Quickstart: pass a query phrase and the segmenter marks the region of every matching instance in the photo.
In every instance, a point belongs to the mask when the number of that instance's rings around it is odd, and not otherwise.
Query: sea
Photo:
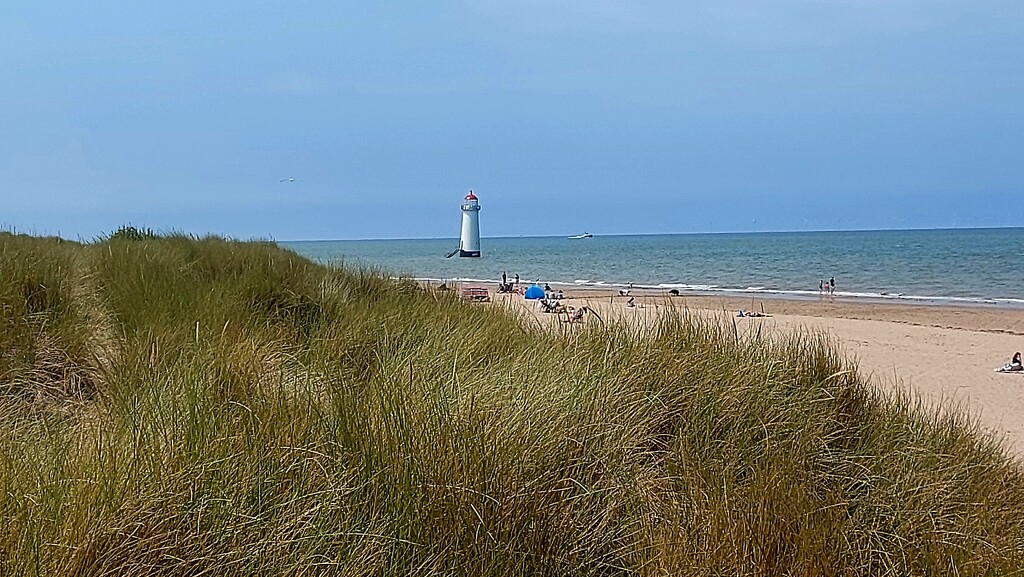
[[[387,275],[431,282],[498,282],[504,272],[511,281],[517,274],[523,283],[549,284],[553,289],[634,287],[662,291],[677,289],[681,294],[770,295],[778,298],[819,299],[819,283],[835,279],[834,299],[1024,308],[1024,228],[914,230],[628,235],[598,235],[577,240],[563,236],[482,238],[480,258],[444,258],[459,243],[457,239],[291,241],[278,243],[320,263],[372,269]]]

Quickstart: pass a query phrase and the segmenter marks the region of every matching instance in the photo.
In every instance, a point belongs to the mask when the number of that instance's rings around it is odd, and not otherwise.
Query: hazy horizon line
[[[789,234],[845,233],[864,232],[898,232],[955,231],[960,230],[967,231],[1024,229],[1024,226],[981,226],[975,227],[968,226],[964,227],[891,228],[835,229],[787,230],[743,231],[666,232],[660,233],[589,233],[596,237],[667,236],[730,235]],[[458,235],[440,237],[341,238],[325,239],[261,239],[276,242],[294,243],[307,242],[331,242],[344,241],[348,242],[371,241],[451,240],[458,241]],[[527,238],[568,238],[573,235],[555,234],[530,234],[523,235],[481,236],[481,240],[489,239],[493,240]],[[250,240],[261,240],[255,237]]]

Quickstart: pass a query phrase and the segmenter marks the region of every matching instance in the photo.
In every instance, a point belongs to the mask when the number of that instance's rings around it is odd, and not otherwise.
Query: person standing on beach
[[[520,281],[520,277],[518,273],[517,272],[514,276],[514,282],[517,287]]]
[[[501,275],[501,279],[502,285],[508,284],[507,283],[507,276],[505,271],[503,271]]]
[[[832,276],[829,281],[829,293],[834,295],[835,289],[835,280],[834,276]]]
[[[824,292],[824,281],[825,280],[821,279],[819,281],[819,294],[823,294]]]

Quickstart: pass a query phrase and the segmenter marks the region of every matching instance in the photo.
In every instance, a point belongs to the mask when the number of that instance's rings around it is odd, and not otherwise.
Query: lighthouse
[[[461,231],[460,244],[458,253],[460,257],[480,257],[480,251],[479,214],[480,208],[477,198],[471,189],[461,205],[462,215],[462,226]]]

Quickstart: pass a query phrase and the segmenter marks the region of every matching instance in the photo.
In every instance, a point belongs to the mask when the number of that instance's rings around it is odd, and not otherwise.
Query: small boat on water
[[[567,237],[570,239],[576,239],[591,238],[594,236],[590,233],[588,232],[584,232],[586,233]]]

